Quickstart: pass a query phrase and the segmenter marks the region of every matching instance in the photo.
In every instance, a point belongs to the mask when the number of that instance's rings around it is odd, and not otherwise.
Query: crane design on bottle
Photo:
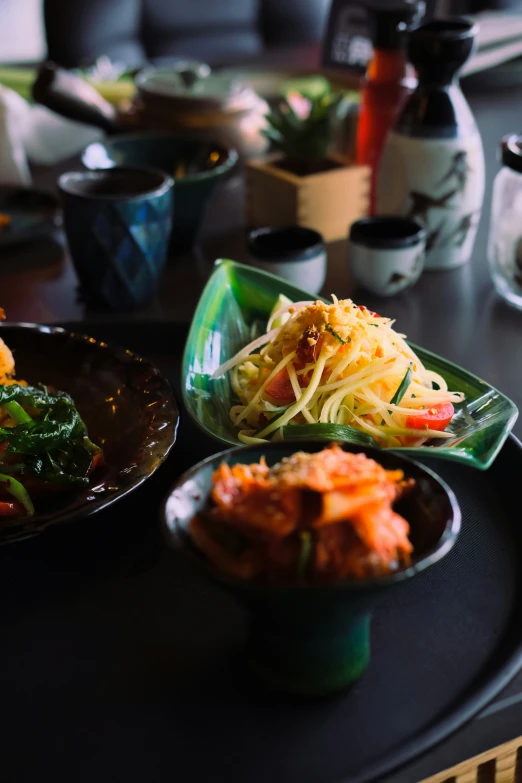
[[[419,74],[419,85],[406,104],[386,142],[378,178],[378,211],[382,214],[404,214],[419,221],[427,231],[426,268],[447,268],[461,265],[470,259],[481,213],[484,190],[484,160],[481,138],[470,109],[459,87],[456,74],[472,52],[477,27],[468,19],[458,19],[434,20],[413,30],[410,35],[409,55]]]

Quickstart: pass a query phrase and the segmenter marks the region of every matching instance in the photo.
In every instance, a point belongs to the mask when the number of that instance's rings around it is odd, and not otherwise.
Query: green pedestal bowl
[[[249,623],[247,654],[250,667],[270,687],[308,696],[321,696],[344,688],[359,680],[370,660],[370,629],[372,612],[379,600],[392,600],[394,587],[416,576],[442,559],[452,548],[460,529],[461,517],[457,501],[453,493],[436,474],[419,464],[394,453],[342,444],[346,450],[365,453],[388,469],[401,469],[417,482],[413,491],[395,507],[409,521],[414,549],[413,563],[408,567],[387,576],[320,586],[296,581],[296,585],[280,586],[259,582],[242,582],[231,579],[216,570],[194,546],[188,532],[189,521],[207,503],[214,470],[224,461],[230,464],[257,462],[264,455],[270,466],[298,450],[314,452],[326,447],[324,441],[303,441],[298,446],[280,442],[234,449],[220,453],[198,464],[180,478],[169,493],[163,508],[163,527],[169,544],[192,562],[197,569],[231,594],[248,611]]]
[[[102,142],[96,142],[87,146],[82,155],[82,163],[88,169],[102,169],[117,166],[143,166],[161,169],[174,179],[174,209],[171,245],[171,255],[178,255],[190,249],[195,241],[204,215],[207,202],[215,187],[234,167],[238,160],[238,153],[233,149],[209,142],[177,136],[167,133],[148,133],[144,132],[111,137]]]

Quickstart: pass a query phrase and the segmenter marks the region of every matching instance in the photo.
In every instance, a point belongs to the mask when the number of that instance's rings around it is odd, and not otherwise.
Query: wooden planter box
[[[327,242],[345,239],[352,223],[368,214],[370,194],[370,167],[351,164],[343,156],[331,155],[327,159],[338,166],[329,170],[307,176],[298,176],[274,165],[282,157],[275,155],[260,161],[249,161],[246,165],[247,205],[247,222],[250,228],[270,226],[297,225],[317,230]]]

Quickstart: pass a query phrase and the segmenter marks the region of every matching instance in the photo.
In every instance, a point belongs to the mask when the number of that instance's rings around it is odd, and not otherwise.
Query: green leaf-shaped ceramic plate
[[[189,333],[183,359],[183,395],[186,408],[198,425],[211,436],[222,442],[238,445],[237,432],[230,420],[229,411],[235,401],[228,377],[211,380],[212,373],[225,361],[251,340],[251,328],[255,321],[266,321],[279,295],[283,294],[294,301],[318,298],[295,287],[278,277],[232,261],[224,260],[216,262],[216,267],[201,296]],[[459,461],[483,470],[490,466],[516,421],[519,412],[512,401],[485,382],[463,369],[428,351],[412,345],[424,365],[444,377],[450,389],[465,392],[467,403],[456,407],[456,413],[448,429],[455,436],[436,445],[400,449],[411,455],[437,457]]]

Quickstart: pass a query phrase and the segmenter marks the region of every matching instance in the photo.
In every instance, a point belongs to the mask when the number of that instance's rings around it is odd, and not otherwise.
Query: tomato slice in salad
[[[20,508],[18,504],[14,502],[6,502],[0,501],[0,517],[12,517],[20,515]]]
[[[438,431],[443,431],[452,420],[454,413],[454,406],[450,403],[440,403],[434,405],[429,408],[421,410],[416,414],[408,416],[406,420],[405,427],[413,429],[430,429]]]
[[[362,305],[358,305],[358,308],[364,311],[367,311],[370,316],[377,317],[381,317],[375,312],[370,310],[364,306]]]
[[[419,410],[419,413],[408,416],[405,422],[405,426],[411,429],[417,429],[421,431],[427,429],[439,431],[444,431],[450,422],[454,414],[454,406],[450,403],[439,403],[433,405],[426,409]],[[399,439],[403,446],[409,446],[416,443],[417,438],[410,436],[404,436]]]
[[[285,367],[279,371],[269,383],[265,389],[265,393],[277,401],[284,405],[289,404],[295,401],[295,396],[287,368]],[[307,387],[312,372],[308,372],[297,377],[300,387]],[[297,371],[303,368],[305,365],[299,362],[295,362],[294,366]]]
[[[295,401],[295,396],[289,375],[286,366],[274,376],[265,389],[265,393],[282,404],[289,404]]]

